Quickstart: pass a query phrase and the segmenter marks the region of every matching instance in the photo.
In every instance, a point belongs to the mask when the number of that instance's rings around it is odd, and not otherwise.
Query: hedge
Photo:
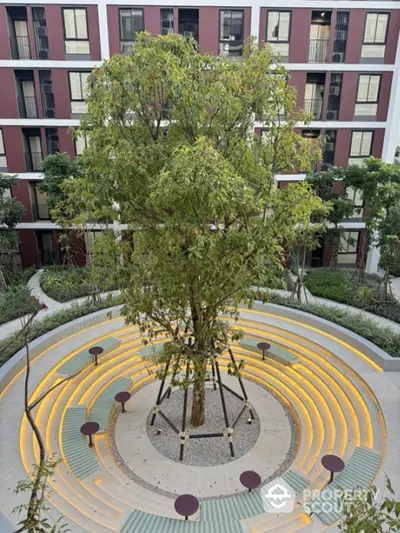
[[[276,294],[271,293],[269,299],[266,301],[306,312],[325,319],[348,329],[370,341],[393,357],[400,357],[400,334],[387,327],[380,326],[371,319],[367,317],[358,316],[342,309],[325,306],[321,304],[303,304],[295,300],[291,300]]]
[[[30,342],[59,326],[86,315],[97,311],[103,309],[117,305],[121,303],[121,297],[108,298],[94,304],[88,302],[74,305],[67,309],[55,312],[44,318],[34,322],[29,332],[28,338]],[[0,367],[17,352],[24,347],[24,341],[22,336],[15,333],[0,341]]]
[[[353,278],[354,271],[343,269],[339,271],[332,271],[325,269],[314,269],[309,271],[305,279],[305,284],[309,291],[315,296],[324,298],[356,307],[377,315],[394,321],[400,324],[400,302],[393,298],[384,301],[379,291],[381,280],[378,276],[366,274],[363,282],[359,282]],[[362,299],[360,293],[363,289],[367,289],[367,296]]]
[[[36,309],[40,308],[39,302],[31,295],[27,285],[16,285],[14,286],[10,286],[5,293],[0,293],[0,325],[29,313]]]

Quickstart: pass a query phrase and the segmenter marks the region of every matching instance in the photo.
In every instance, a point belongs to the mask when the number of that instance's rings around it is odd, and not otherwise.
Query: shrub
[[[301,310],[335,323],[352,331],[370,341],[393,357],[400,357],[400,334],[389,328],[382,327],[378,325],[371,319],[358,316],[338,308],[334,308],[318,304],[301,304],[294,300],[290,300],[275,294],[270,294],[269,302],[274,303],[284,306]]]
[[[26,285],[30,278],[34,275],[36,271],[36,267],[32,266],[24,269],[18,266],[12,267],[7,265],[3,265],[2,267],[7,284],[9,287],[19,285]]]
[[[82,304],[76,304],[67,309],[56,312],[40,320],[34,322],[29,332],[28,339],[31,341],[52,330],[63,324],[96,311],[117,305],[121,303],[121,298],[107,298],[95,304],[86,302]],[[22,336],[17,333],[15,333],[0,341],[0,367],[17,352],[24,347],[24,341]]]
[[[85,267],[69,267],[57,265],[46,268],[42,274],[40,282],[42,290],[50,297],[59,302],[65,302],[73,299],[90,295],[94,289],[90,279],[90,270]],[[103,285],[97,288],[101,291],[107,291],[115,289],[117,287]]]
[[[380,291],[381,278],[375,275],[370,275],[366,274],[363,282],[358,282],[354,275],[354,271],[347,269],[343,269],[339,271],[331,271],[324,269],[312,269],[305,279],[306,286],[314,296],[321,297],[363,309],[367,311],[394,321],[400,324],[400,302],[393,298],[384,300]]]
[[[15,319],[33,311],[34,310],[40,307],[39,302],[31,295],[27,285],[17,285],[13,286],[10,286],[5,293],[0,293],[0,325]]]

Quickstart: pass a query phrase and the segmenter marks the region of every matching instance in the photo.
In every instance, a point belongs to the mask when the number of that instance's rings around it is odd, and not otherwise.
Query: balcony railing
[[[322,110],[323,100],[321,99],[305,99],[304,105],[304,109],[305,111],[313,116],[313,120],[320,120],[322,115]]]
[[[12,58],[15,59],[31,59],[31,54],[30,45],[28,36],[10,36],[10,42]]]
[[[41,171],[43,167],[43,160],[42,153],[38,152],[26,152],[25,155],[25,159],[27,172],[32,172]]]
[[[328,39],[311,39],[309,47],[309,63],[323,63],[327,61],[328,49]]]
[[[32,204],[32,206],[33,216],[35,220],[49,220],[50,218],[50,214],[48,204],[45,202],[38,203],[36,202]]]
[[[37,118],[38,114],[37,115],[36,97],[18,97],[18,105],[20,118]]]

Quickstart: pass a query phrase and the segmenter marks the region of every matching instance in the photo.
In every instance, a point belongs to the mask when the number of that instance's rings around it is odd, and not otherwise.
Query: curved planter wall
[[[256,301],[252,309],[266,312],[279,317],[287,318],[320,330],[335,337],[340,340],[349,344],[369,358],[385,371],[400,371],[400,358],[394,358],[372,343],[347,329],[321,318],[302,311],[270,303],[266,304]],[[38,338],[30,343],[30,350],[31,360],[35,359],[40,353],[62,339],[68,336],[105,321],[109,318],[119,318],[122,306],[116,306],[87,315],[60,326]],[[14,376],[25,366],[25,349],[21,349],[0,368],[0,394]]]

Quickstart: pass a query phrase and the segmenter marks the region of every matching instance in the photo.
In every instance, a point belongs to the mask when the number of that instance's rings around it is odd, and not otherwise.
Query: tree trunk
[[[191,424],[196,427],[201,426],[205,423],[205,375],[199,377],[194,381],[193,390],[192,405],[191,420]]]

